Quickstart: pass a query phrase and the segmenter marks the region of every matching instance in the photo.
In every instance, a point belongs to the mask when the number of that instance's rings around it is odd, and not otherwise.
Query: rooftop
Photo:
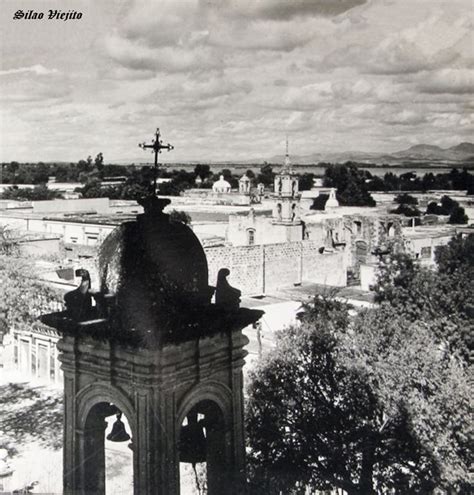
[[[411,239],[436,238],[451,236],[457,233],[474,233],[474,229],[468,227],[445,224],[438,224],[436,225],[422,225],[414,227],[407,227],[403,228],[403,234],[406,238]]]

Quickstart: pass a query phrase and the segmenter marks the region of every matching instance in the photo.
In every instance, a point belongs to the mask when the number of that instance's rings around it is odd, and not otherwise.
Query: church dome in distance
[[[225,180],[223,175],[221,175],[219,179],[219,180],[214,183],[212,188],[214,193],[215,192],[230,192],[231,190],[231,186],[229,182]]]
[[[145,207],[145,213],[137,216],[137,220],[125,223],[116,228],[103,242],[99,256],[99,273],[102,293],[115,295],[116,320],[122,330],[136,332],[143,338],[155,337],[156,329],[166,329],[166,323],[178,312],[184,313],[187,308],[198,308],[210,303],[211,293],[208,284],[208,268],[205,253],[198,239],[190,228],[183,223],[171,221],[169,216],[161,211],[169,201],[154,197],[150,197],[140,203]]]

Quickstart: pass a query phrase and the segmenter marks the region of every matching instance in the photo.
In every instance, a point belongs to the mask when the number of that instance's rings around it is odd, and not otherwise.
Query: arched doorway
[[[111,402],[97,402],[89,409],[84,418],[83,427],[78,429],[77,433],[80,447],[80,470],[81,484],[84,488],[84,493],[88,495],[127,495],[133,493],[133,446],[130,422],[121,409]]]
[[[224,414],[218,405],[211,400],[203,400],[188,410],[180,426],[178,443],[180,466],[180,495],[200,495],[204,494],[215,495],[226,493],[226,486],[229,482],[229,474],[228,469],[231,464],[231,432],[226,424]]]
[[[133,494],[133,440],[131,437],[131,430],[128,419],[125,415],[119,413],[106,418],[107,425],[105,433],[105,443],[106,495],[128,495]]]
[[[355,242],[355,254],[356,262],[358,265],[367,263],[368,246],[366,242],[362,240],[359,240]]]

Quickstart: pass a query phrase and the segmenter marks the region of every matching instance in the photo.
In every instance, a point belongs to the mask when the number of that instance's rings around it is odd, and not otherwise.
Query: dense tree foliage
[[[378,307],[355,314],[341,302],[316,297],[305,309],[300,324],[279,333],[275,349],[252,373],[248,394],[247,428],[250,445],[251,486],[255,493],[304,493],[307,487],[323,490],[337,487],[352,495],[429,493],[440,489],[456,493],[468,493],[469,441],[473,433],[469,417],[470,400],[469,379],[473,377],[466,358],[472,346],[468,329],[473,310],[474,235],[464,239],[458,237],[437,252],[438,274],[422,269],[406,256],[390,257],[382,267],[376,289]]]
[[[18,234],[7,226],[0,225],[0,255],[15,255],[19,254],[19,250],[20,248]]]
[[[370,194],[366,183],[367,173],[357,168],[355,164],[349,162],[344,165],[335,165],[326,169],[323,183],[325,187],[333,187],[337,189],[337,198],[340,204],[344,206],[375,206],[375,202]]]
[[[38,280],[33,262],[13,254],[0,254],[0,312],[4,313],[9,327],[28,328],[38,324],[38,315],[49,312],[58,308],[61,298],[57,292]]]
[[[7,199],[21,201],[34,201],[55,199],[61,197],[61,195],[58,191],[52,190],[47,188],[46,184],[40,184],[30,188],[23,188],[16,186],[11,186],[6,189],[0,196],[1,199]]]
[[[448,245],[438,247],[435,254],[439,270],[434,271],[419,265],[406,254],[389,255],[381,262],[378,280],[374,287],[376,302],[386,307],[395,314],[402,314],[411,321],[423,321],[428,322],[437,337],[450,347],[450,350],[460,352],[466,359],[473,348],[472,320],[474,310],[474,235],[472,234],[464,238],[458,234]]]
[[[93,159],[91,155],[74,163],[23,163],[13,162],[1,164],[1,182],[15,185],[30,184],[41,186],[33,192],[26,192],[21,189],[13,189],[5,193],[3,197],[11,199],[50,199],[56,196],[43,185],[53,176],[57,182],[82,182],[83,186],[77,190],[85,197],[108,197],[112,199],[135,199],[151,189],[150,166],[138,168],[134,165],[123,166],[105,163],[103,153],[98,153]],[[474,176],[466,169],[453,169],[448,173],[434,174],[430,171],[419,178],[413,171],[397,175],[389,171],[382,178],[362,169],[368,165],[354,162],[347,162],[343,164],[321,163],[317,165],[325,167],[324,186],[335,187],[340,204],[350,206],[375,206],[369,191],[425,191],[429,189],[442,189],[467,190],[471,195],[474,188]],[[209,164],[197,164],[193,171],[160,169],[157,173],[159,177],[172,179],[168,182],[160,184],[161,194],[168,195],[178,195],[188,188],[195,187],[195,181],[198,176],[201,180],[200,188],[210,188],[222,173],[233,188],[237,188],[240,175],[228,169],[213,172]],[[254,187],[259,183],[263,183],[268,189],[272,187],[275,174],[271,165],[265,162],[257,175],[250,168],[247,173]],[[312,188],[315,174],[307,172],[299,174],[301,192]],[[453,216],[453,223],[463,223],[463,214],[458,208]],[[108,185],[107,180],[116,178],[123,180],[121,184]]]
[[[406,193],[404,193],[396,196],[394,200],[396,204],[403,205],[417,205],[418,201],[415,197],[410,195]]]
[[[419,178],[413,171],[398,175],[391,172],[386,173],[383,177],[373,176],[370,173],[367,184],[369,190],[374,191],[416,191],[439,190],[471,190],[474,186],[474,175],[469,172],[465,167],[460,171],[457,169],[453,169],[448,173],[443,173],[435,174],[429,171]]]
[[[313,187],[314,182],[315,174],[311,173],[303,173],[303,174],[299,176],[299,190],[302,191],[306,191],[312,189]]]
[[[176,210],[174,209],[169,212],[170,220],[171,222],[176,223],[183,223],[187,225],[191,224],[192,220],[191,216],[187,213],[184,211]]]
[[[33,389],[23,384],[2,384],[0,388],[0,449],[6,449],[10,456],[15,455],[21,443],[33,440],[56,449],[61,447],[60,435],[62,427],[62,394],[37,387]],[[39,324],[38,315],[59,309],[61,297],[58,293],[38,280],[33,262],[21,257],[16,234],[3,227],[0,231],[0,316],[7,330],[14,328],[18,330],[24,329],[30,331],[32,327]]]
[[[401,203],[403,204],[399,204],[399,205],[396,209],[390,210],[390,213],[401,215],[403,215],[407,217],[418,217],[421,215],[421,211],[414,205],[412,204]]]
[[[441,198],[440,205],[436,202],[431,202],[427,205],[426,214],[445,215],[449,215],[449,220],[447,221],[451,224],[466,224],[469,219],[465,212],[464,208],[461,207],[458,202],[445,195]]]
[[[257,181],[258,183],[262,183],[267,187],[272,187],[274,182],[275,173],[273,171],[272,166],[268,164],[265,164],[261,167],[260,172],[257,176]]]
[[[199,164],[195,166],[194,173],[197,178],[199,176],[203,181],[207,179],[207,178],[211,176],[210,166],[206,164]]]
[[[459,205],[457,205],[452,209],[448,222],[451,224],[467,224],[469,219],[465,212],[464,208]]]

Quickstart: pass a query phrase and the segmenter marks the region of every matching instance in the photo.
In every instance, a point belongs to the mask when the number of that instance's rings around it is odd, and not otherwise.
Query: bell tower
[[[301,225],[299,206],[300,201],[299,182],[297,177],[293,170],[288,149],[288,137],[286,140],[286,152],[284,164],[280,172],[275,176],[274,183],[274,190],[273,223],[288,225]]]
[[[241,330],[261,318],[263,312],[240,307],[240,292],[227,283],[223,274],[215,289],[208,285],[207,262],[203,248],[190,228],[182,223],[170,222],[163,209],[167,201],[152,195],[141,202],[146,212],[133,221],[122,224],[103,242],[99,257],[100,291],[93,292],[83,283],[66,297],[66,311],[44,315],[42,321],[60,332],[62,337],[58,344],[64,377],[64,409],[63,474],[65,495],[104,495],[106,486],[105,441],[106,417],[117,417],[108,440],[127,441],[133,453],[133,495],[180,495],[180,462],[206,463],[208,494],[213,495],[245,493],[246,475],[243,406],[243,369],[248,340]],[[83,280],[89,279],[86,270],[80,270]],[[124,416],[128,421],[130,432],[125,431]],[[210,303],[214,291],[216,303]]]

